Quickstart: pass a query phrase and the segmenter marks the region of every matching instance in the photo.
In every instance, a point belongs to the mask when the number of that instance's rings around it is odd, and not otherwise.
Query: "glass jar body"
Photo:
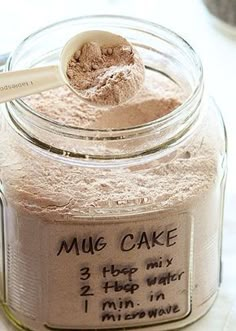
[[[215,300],[220,282],[221,236],[225,179],[225,134],[222,120],[215,105],[202,95],[197,106],[199,115],[192,126],[177,138],[168,140],[154,151],[150,150],[128,157],[108,159],[106,154],[103,159],[75,157],[71,154],[60,154],[56,148],[66,137],[54,139],[50,136],[52,149],[44,148],[49,136],[39,137],[43,130],[37,131],[31,141],[22,132],[21,123],[12,117],[17,107],[14,103],[3,107],[1,125],[2,150],[0,156],[2,234],[2,298],[6,313],[19,326],[34,330],[63,329],[106,329],[146,326],[150,329],[161,330],[175,329],[193,322],[206,313]],[[122,146],[129,151],[138,150],[137,133],[122,140]],[[153,134],[156,145],[163,132],[155,129],[149,136],[140,134],[147,148]],[[89,151],[95,140],[79,140],[78,144]],[[117,140],[102,141],[105,153]],[[41,138],[44,143],[40,145]]]

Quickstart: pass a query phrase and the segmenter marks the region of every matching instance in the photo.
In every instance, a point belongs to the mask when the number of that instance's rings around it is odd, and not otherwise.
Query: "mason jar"
[[[57,63],[60,51],[67,40],[81,31],[98,29],[111,31],[123,36],[135,45],[145,64],[146,70],[157,72],[179,86],[185,93],[186,97],[183,103],[170,113],[152,121],[131,127],[100,129],[88,129],[66,125],[35,110],[23,99],[14,100],[1,106],[1,139],[0,162],[1,196],[1,297],[5,313],[14,324],[23,329],[32,330],[117,329],[145,327],[149,330],[161,331],[183,327],[197,320],[208,311],[216,299],[221,279],[221,246],[226,164],[226,139],[224,125],[220,113],[213,100],[207,96],[201,62],[192,47],[178,35],[159,25],[138,19],[114,16],[89,16],[67,20],[47,27],[31,35],[20,44],[9,58],[5,67],[7,71]]]

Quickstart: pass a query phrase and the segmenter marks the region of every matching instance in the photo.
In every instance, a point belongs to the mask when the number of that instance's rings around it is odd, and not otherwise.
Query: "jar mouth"
[[[167,125],[167,123],[171,122],[192,105],[198,97],[201,90],[202,90],[203,78],[203,70],[201,61],[197,54],[187,41],[174,32],[162,26],[150,21],[127,16],[111,15],[89,15],[63,20],[55,23],[38,30],[24,39],[8,58],[5,70],[10,71],[14,69],[14,63],[15,59],[21,51],[25,44],[29,42],[39,35],[43,33],[48,29],[52,29],[58,26],[80,20],[88,20],[105,19],[129,21],[137,25],[137,31],[141,28],[149,27],[149,31],[145,31],[154,36],[166,39],[166,35],[168,35],[167,41],[174,44],[176,47],[183,48],[192,62],[195,68],[194,76],[194,85],[191,92],[188,97],[184,100],[182,104],[169,113],[152,121],[139,125],[122,128],[106,128],[102,129],[98,128],[87,128],[68,125],[50,118],[34,110],[34,109],[21,99],[14,100],[8,103],[14,107],[19,107],[24,110],[25,114],[38,121],[44,126],[50,127],[59,132],[64,132],[70,135],[79,136],[99,136],[99,140],[104,136],[105,138],[112,135],[117,136],[123,135],[125,133],[131,134],[135,132],[153,128]]]

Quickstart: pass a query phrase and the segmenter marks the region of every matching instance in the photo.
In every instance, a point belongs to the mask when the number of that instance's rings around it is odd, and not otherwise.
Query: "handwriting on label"
[[[122,236],[118,244],[120,251],[127,252],[134,250],[138,250],[142,248],[150,250],[150,249],[160,247],[173,247],[176,243],[176,239],[178,236],[177,227],[169,229],[165,229],[157,231],[146,232],[146,231],[135,233],[128,233]],[[108,241],[103,236],[96,238],[89,236],[84,238],[76,237],[69,239],[63,239],[60,243],[59,248],[57,252],[57,256],[61,255],[63,252],[77,255],[86,254],[95,254],[105,249],[108,245]]]
[[[50,291],[52,299],[59,303],[61,297],[68,298],[49,315],[48,325],[57,327],[60,313],[66,306],[69,312],[71,308],[70,296],[67,297],[68,287],[73,291],[74,315],[68,320],[61,319],[60,324],[65,327],[71,326],[82,329],[89,325],[91,329],[114,327],[120,328],[125,326],[142,325],[154,323],[162,323],[183,318],[190,312],[190,286],[189,263],[191,247],[191,219],[184,214],[180,221],[176,221],[175,216],[167,219],[155,220],[147,220],[147,222],[110,223],[102,224],[93,223],[80,226],[72,224],[55,233],[54,226],[51,227],[50,244],[54,256],[51,260],[53,263],[50,270]],[[59,271],[67,265],[68,283]]]
[[[133,274],[135,274],[138,270],[138,268],[134,267],[127,267],[119,268],[118,266],[112,265],[108,267],[103,267],[102,273],[104,278],[110,275],[114,277],[120,276],[121,275],[125,276],[127,275],[129,281],[132,281]]]
[[[160,317],[164,315],[177,314],[180,310],[178,304],[172,304],[174,305],[168,304],[170,305],[155,308],[147,309],[148,310],[143,309],[130,313],[131,312],[122,314],[113,312],[114,313],[108,312],[104,312],[102,315],[102,322],[109,321],[114,321],[112,322],[123,320],[127,321],[128,320],[145,319],[143,318],[154,319]]]

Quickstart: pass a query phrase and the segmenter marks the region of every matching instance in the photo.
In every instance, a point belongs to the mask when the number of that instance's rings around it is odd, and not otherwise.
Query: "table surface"
[[[39,1],[21,0],[9,0],[1,2],[0,19],[0,54],[11,51],[22,39],[33,31],[56,21],[76,16],[92,14],[116,14],[133,16],[147,19],[170,28],[182,36],[195,48],[202,60],[208,88],[215,99],[221,110],[227,127],[229,148],[228,159],[228,181],[226,195],[224,232],[223,251],[223,283],[216,301],[213,307],[208,314],[196,323],[184,329],[186,331],[236,331],[236,265],[235,261],[236,249],[236,231],[234,206],[236,202],[236,180],[233,172],[236,167],[236,154],[234,150],[236,141],[236,131],[234,125],[236,118],[236,103],[235,99],[236,87],[236,27],[235,36],[224,33],[213,25],[203,5],[201,0],[150,0],[146,1],[142,0],[87,0],[83,3],[75,0],[43,0]],[[11,331],[15,330],[0,312],[0,331]]]

